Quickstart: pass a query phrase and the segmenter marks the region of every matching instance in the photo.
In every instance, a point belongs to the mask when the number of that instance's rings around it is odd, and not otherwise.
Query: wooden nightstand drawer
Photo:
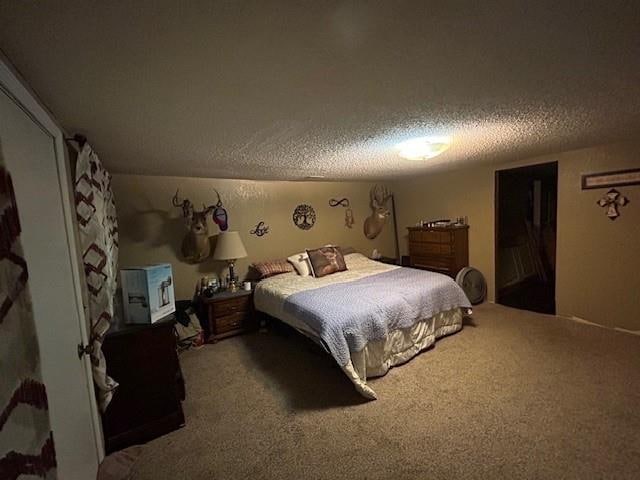
[[[247,328],[250,318],[247,312],[242,312],[215,318],[215,334],[225,333],[234,330]]]
[[[212,313],[215,318],[221,317],[241,312],[247,312],[250,308],[250,296],[244,296],[217,302],[211,304]]]

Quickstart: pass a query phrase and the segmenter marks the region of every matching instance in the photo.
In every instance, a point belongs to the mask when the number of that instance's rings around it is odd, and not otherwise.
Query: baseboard
[[[613,327],[604,325],[594,322],[575,316],[556,314],[557,317],[572,321],[586,325],[620,332],[632,335],[640,336],[640,330],[631,330],[620,327]],[[493,301],[486,302],[494,305],[503,306]],[[507,308],[513,308],[512,306]]]

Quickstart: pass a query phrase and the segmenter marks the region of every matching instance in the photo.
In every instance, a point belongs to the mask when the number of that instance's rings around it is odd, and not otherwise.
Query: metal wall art
[[[609,219],[614,220],[620,215],[618,208],[626,205],[630,202],[628,198],[621,194],[615,189],[611,189],[596,203],[601,207],[606,208],[606,214]]]
[[[269,233],[269,226],[265,225],[265,221],[261,221],[259,222],[258,222],[254,229],[249,232],[249,233],[258,237],[261,237]]]
[[[295,225],[299,228],[305,230],[309,230],[314,226],[316,219],[316,214],[314,209],[309,205],[305,204],[301,204],[296,207],[293,213],[292,218]]]
[[[355,223],[355,219],[352,211],[350,207],[350,202],[348,198],[343,198],[339,200],[333,198],[329,200],[329,207],[336,207],[340,206],[346,208],[345,213],[345,226],[348,228],[352,228],[353,224]]]
[[[332,207],[342,206],[343,207],[349,207],[350,203],[348,198],[343,198],[339,200],[333,198],[329,200],[329,206]]]

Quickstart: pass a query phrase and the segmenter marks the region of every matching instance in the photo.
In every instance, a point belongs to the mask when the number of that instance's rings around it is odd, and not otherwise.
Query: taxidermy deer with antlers
[[[376,184],[370,191],[370,206],[372,210],[372,214],[368,217],[366,219],[364,223],[364,234],[369,239],[374,239],[380,234],[391,213],[387,204],[392,195],[385,186],[380,186]]]
[[[184,257],[187,261],[194,263],[201,262],[211,255],[211,247],[207,222],[207,216],[210,212],[220,210],[224,211],[226,223],[226,212],[222,207],[219,194],[217,204],[208,206],[203,205],[202,211],[196,211],[192,203],[189,199],[180,200],[178,196],[178,189],[172,200],[173,206],[178,207],[182,209],[182,213],[189,231],[183,240],[181,250]]]

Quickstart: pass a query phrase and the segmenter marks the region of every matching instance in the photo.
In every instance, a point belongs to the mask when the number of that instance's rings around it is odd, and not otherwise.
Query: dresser
[[[468,266],[468,225],[462,226],[440,227],[408,227],[410,267],[428,270],[449,275],[454,278],[462,268]]]
[[[185,396],[185,388],[176,350],[176,338],[174,332],[174,317],[170,316],[153,324],[147,325],[125,325],[108,333],[105,338],[102,349],[106,359],[108,375],[119,383],[110,404],[102,416],[106,452],[109,453],[133,445],[145,442],[176,429],[185,424],[181,401]]]
[[[257,328],[257,323],[254,315],[253,302],[253,291],[240,290],[236,292],[224,292],[215,294],[211,297],[200,296],[200,302],[199,315],[208,342],[214,343],[224,338],[246,332]]]

